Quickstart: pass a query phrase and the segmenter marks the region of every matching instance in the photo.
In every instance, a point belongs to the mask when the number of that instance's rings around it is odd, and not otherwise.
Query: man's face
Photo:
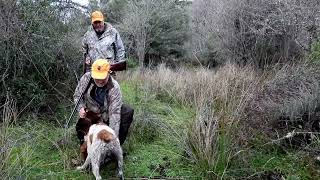
[[[104,79],[100,80],[101,79],[94,79],[95,84],[99,87],[102,87],[106,85],[107,84],[109,75]]]
[[[102,21],[95,21],[94,23],[93,21],[93,25],[92,23],[94,30],[95,28],[95,31],[99,32],[103,32],[104,28],[104,22]]]

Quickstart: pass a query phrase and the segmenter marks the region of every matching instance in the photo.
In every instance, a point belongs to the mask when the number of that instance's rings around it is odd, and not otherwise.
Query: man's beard
[[[96,34],[100,36],[101,35],[105,32],[105,27],[107,26],[102,27],[104,28],[98,28],[94,29],[96,33]]]
[[[107,84],[108,80],[108,78],[107,78],[102,82],[101,83],[95,82],[95,83],[97,87],[103,87]]]
[[[100,33],[104,32],[104,29],[98,28],[94,30],[98,33]]]
[[[103,87],[105,85],[103,84],[96,84],[97,87]]]

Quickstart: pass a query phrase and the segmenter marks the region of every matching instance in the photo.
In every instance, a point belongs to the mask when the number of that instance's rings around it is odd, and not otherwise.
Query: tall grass
[[[169,69],[162,65],[155,70],[149,70],[142,72],[135,71],[118,77],[132,81],[137,86],[128,86],[127,91],[136,93],[130,94],[131,102],[135,103],[135,118],[131,129],[133,136],[129,138],[129,145],[133,141],[147,143],[165,134],[165,138],[169,138],[171,142],[177,142],[177,146],[182,149],[181,157],[186,157],[207,179],[216,179],[229,178],[232,173],[230,167],[243,149],[244,145],[248,145],[248,139],[258,131],[265,133],[277,131],[272,125],[271,121],[277,121],[280,116],[286,115],[292,117],[297,117],[307,112],[314,112],[319,102],[319,92],[320,74],[317,67],[306,65],[288,65],[268,71],[258,73],[250,67],[239,67],[232,64],[228,64],[213,71],[203,68],[190,70],[183,68],[176,70]],[[49,124],[33,120],[30,124],[26,120],[26,127],[20,129],[19,126],[11,127],[11,123],[15,123],[17,111],[14,100],[8,95],[5,104],[1,106],[2,114],[2,122],[0,128],[0,147],[1,152],[0,167],[4,178],[13,177],[17,178],[44,177],[46,173],[51,173],[50,177],[68,177],[68,174],[74,173],[71,161],[72,158],[79,158],[75,139],[73,144],[60,145],[57,140],[65,136],[67,141],[71,141],[70,136],[74,129],[63,131],[62,127],[48,128]],[[192,121],[179,121],[185,124],[173,125],[171,121],[157,116],[164,112],[166,119],[169,112],[161,109],[182,105],[195,112]],[[55,170],[45,170],[41,172],[36,171],[41,167],[55,168]],[[319,147],[319,142],[315,142],[308,147],[315,149]],[[170,104],[170,100],[175,102]],[[46,159],[46,155],[51,157]],[[137,89],[129,89],[133,87]]]
[[[74,127],[65,130],[60,127],[53,127],[54,125],[43,119],[38,119],[34,116],[24,117],[17,120],[18,108],[17,110],[16,101],[8,94],[6,100],[3,106],[1,106],[2,114],[2,120],[0,124],[0,169],[1,179],[29,179],[58,178],[72,176],[74,169],[71,159],[80,159],[78,152],[77,145],[71,142],[70,134],[74,132]],[[66,133],[68,136],[67,142],[63,138]],[[73,142],[77,142],[74,139]]]
[[[0,122],[0,167],[1,173],[3,178],[8,178],[10,174],[10,171],[7,171],[11,169],[10,164],[7,163],[9,159],[11,152],[13,146],[15,145],[14,140],[11,139],[9,133],[9,128],[11,127],[12,121],[13,123],[16,119],[17,113],[16,102],[7,92],[5,103],[1,106],[2,110],[2,122]]]
[[[274,134],[275,127],[282,123],[285,124],[295,123],[292,121],[302,120],[302,117],[305,113],[308,117],[308,119],[315,115],[315,111],[320,104],[320,70],[318,66],[306,63],[307,64],[291,65],[285,65],[278,69],[274,69],[267,72],[261,86],[260,90],[255,93],[255,97],[251,99],[250,105],[248,109],[248,121],[252,127],[258,127],[270,135]],[[277,131],[278,135],[284,135],[288,129],[286,124],[283,132]],[[313,122],[302,122],[302,126],[307,124]],[[286,119],[285,122],[281,122],[282,117]],[[311,129],[302,129],[308,131]],[[259,118],[259,122],[255,120]]]
[[[192,70],[182,69],[175,71],[166,68],[162,65],[157,70],[144,72],[144,74],[135,74],[135,76],[131,74],[131,78],[136,79],[149,85],[153,92],[173,99],[185,105],[193,107],[196,112],[196,116],[192,123],[187,125],[182,140],[180,140],[180,144],[192,162],[194,162],[205,175],[211,177],[222,177],[226,170],[231,157],[236,152],[239,139],[238,122],[244,114],[244,110],[248,103],[256,86],[259,81],[255,73],[250,67],[244,68],[240,68],[234,65],[229,64],[216,71],[205,69],[200,69]]]
[[[133,138],[134,138],[138,141],[142,141],[146,142],[154,140],[154,138],[158,137],[163,131],[163,127],[165,127],[165,121],[155,115],[159,112],[155,112],[160,108],[155,106],[154,106],[156,99],[156,95],[153,93],[148,84],[144,84],[139,87],[140,88],[135,90],[135,92],[140,92],[140,93],[136,95],[140,97],[136,98],[141,100],[140,101],[135,103],[139,104],[135,110],[135,119],[131,129],[133,134],[134,134]]]
[[[259,72],[250,67],[242,67],[232,64],[228,64],[216,70],[209,70],[204,68],[196,69],[187,69],[183,68],[176,70],[172,70],[162,65],[155,70],[151,70],[143,72],[133,72],[125,78],[147,85],[152,95],[173,100],[187,106],[193,107],[196,113],[194,120],[186,125],[185,131],[179,136],[173,136],[181,139],[177,140],[188,157],[203,173],[205,177],[212,178],[225,178],[228,174],[228,169],[233,158],[241,153],[245,145],[249,145],[249,140],[256,137],[257,132],[266,136],[272,134],[277,134],[278,130],[274,125],[274,121],[278,121],[281,116],[299,117],[306,112],[314,112],[315,108],[319,105],[319,71],[317,67],[306,64],[277,66],[270,70]]]

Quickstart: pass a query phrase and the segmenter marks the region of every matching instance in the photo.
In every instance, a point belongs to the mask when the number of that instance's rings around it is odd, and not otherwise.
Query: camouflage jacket
[[[120,89],[120,87],[117,81],[112,78],[112,76],[109,76],[109,79],[107,85],[106,83],[106,88],[107,94],[104,101],[104,105],[100,106],[91,96],[92,91],[95,85],[94,81],[90,84],[88,89],[83,96],[83,97],[80,101],[78,108],[78,112],[82,107],[89,109],[87,110],[92,111],[96,113],[101,113],[103,121],[106,123],[116,132],[117,136],[119,135],[120,121],[120,114],[122,103],[122,97]],[[82,92],[85,90],[87,85],[91,78],[91,76],[90,72],[88,72],[82,76],[76,88],[74,95],[74,102],[76,103],[80,97]]]
[[[105,23],[106,28],[104,33],[98,38],[98,37],[95,31],[91,25],[89,29],[85,34],[82,43],[82,47],[85,58],[89,58],[92,64],[96,59],[107,59],[113,63],[116,62],[123,60],[125,52],[124,48],[123,43],[118,32],[111,24],[107,23]]]

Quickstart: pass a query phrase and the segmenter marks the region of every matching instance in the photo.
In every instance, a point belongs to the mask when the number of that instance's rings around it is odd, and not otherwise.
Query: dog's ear
[[[77,131],[81,131],[85,134],[87,134],[91,125],[91,121],[85,118],[79,118],[78,123],[77,121],[76,127]]]
[[[102,130],[97,134],[97,138],[98,138],[106,142],[108,142],[113,139],[113,134],[104,129]]]

